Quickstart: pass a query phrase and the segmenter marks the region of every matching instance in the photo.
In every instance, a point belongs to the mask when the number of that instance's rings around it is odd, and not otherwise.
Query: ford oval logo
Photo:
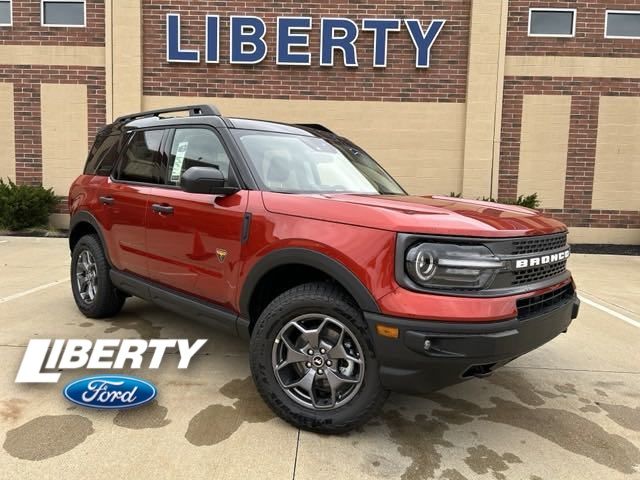
[[[157,391],[154,385],[144,380],[138,378],[118,375],[102,375],[81,378],[70,383],[63,390],[64,396],[72,402],[82,406],[104,409],[122,409],[140,406],[149,402],[155,398]]]

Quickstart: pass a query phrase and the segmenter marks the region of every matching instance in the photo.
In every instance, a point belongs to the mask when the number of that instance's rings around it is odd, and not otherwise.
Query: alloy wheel
[[[308,408],[328,410],[337,408],[349,402],[361,388],[364,377],[365,365],[362,347],[350,329],[337,319],[321,314],[304,314],[290,321],[280,330],[274,342],[272,352],[272,366],[276,379],[287,395],[297,403]]]
[[[83,250],[79,255],[76,262],[76,280],[79,294],[84,302],[90,304],[95,300],[98,290],[98,276],[97,265],[94,257],[89,250]]]

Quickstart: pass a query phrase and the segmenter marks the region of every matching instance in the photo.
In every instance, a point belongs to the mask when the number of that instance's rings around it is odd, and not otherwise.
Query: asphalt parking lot
[[[392,394],[382,414],[360,430],[347,435],[327,437],[296,430],[273,415],[260,400],[249,376],[247,345],[242,341],[210,330],[141,301],[129,299],[120,317],[106,321],[87,320],[75,308],[68,281],[69,258],[66,239],[0,237],[0,400],[0,478],[215,478],[334,479],[338,478],[467,479],[640,479],[640,257],[573,255],[569,262],[583,299],[581,313],[567,334],[514,362],[488,379],[474,380],[421,398]],[[14,384],[14,379],[28,340],[34,338],[210,338],[186,371],[176,370],[177,355],[172,354],[160,370],[139,370],[133,374],[152,381],[159,389],[158,399],[148,406],[121,412],[86,409],[72,405],[61,394],[62,387],[71,380],[94,371],[64,371],[59,384]]]

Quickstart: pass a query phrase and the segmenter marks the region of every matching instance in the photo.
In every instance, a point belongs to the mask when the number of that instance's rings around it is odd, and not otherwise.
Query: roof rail
[[[159,116],[162,114],[176,112],[184,112],[188,111],[190,117],[195,116],[203,116],[207,115],[214,116],[221,116],[220,111],[213,105],[202,104],[200,105],[190,105],[186,106],[160,109],[146,111],[122,116],[117,118],[113,123],[119,123],[128,122],[136,119],[148,117]]]
[[[299,124],[294,124],[297,126],[309,128],[326,132],[333,134],[335,134],[335,133],[325,126],[320,124],[309,124],[301,123]]]

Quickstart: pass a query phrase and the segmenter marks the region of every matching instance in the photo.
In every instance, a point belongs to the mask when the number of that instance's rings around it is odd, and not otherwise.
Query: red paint
[[[298,195],[253,191],[241,191],[227,197],[187,193],[178,189],[143,186],[113,182],[105,177],[80,176],[74,184],[69,195],[71,215],[80,210],[88,210],[99,220],[114,267],[135,273],[238,312],[240,292],[249,272],[268,253],[287,247],[308,248],[324,254],[345,265],[373,295],[383,314],[420,319],[468,322],[493,321],[515,317],[517,298],[539,294],[562,285],[521,295],[493,298],[454,297],[413,292],[400,287],[395,280],[394,263],[396,232],[500,238],[547,234],[565,230],[563,225],[534,211],[518,207],[443,197],[418,197],[347,195]],[[244,212],[252,214],[249,239],[244,245],[240,242]],[[170,204],[175,209],[172,215],[160,214],[151,210],[153,203]],[[105,195],[113,197],[114,205],[102,205],[97,198]],[[216,249],[227,251],[223,262],[217,258]]]
[[[246,209],[249,192],[245,191],[226,197],[198,194],[190,194],[177,189],[153,188],[148,198],[147,235],[148,269],[148,277],[152,280],[216,303],[227,308],[233,308],[235,293],[233,287],[237,273],[237,264],[241,251],[240,239],[243,217]],[[153,212],[150,207],[154,203],[172,205],[175,213],[169,215]],[[216,254],[217,249],[228,252],[223,262],[219,261]]]
[[[392,196],[348,195],[344,194],[322,195],[293,195],[265,192],[263,196],[266,209],[272,212],[302,217],[309,217],[334,223],[341,223],[397,232],[480,237],[509,237],[529,235],[540,235],[563,231],[567,228],[562,223],[548,218],[533,210],[515,206],[499,205],[494,203],[445,197]]]

